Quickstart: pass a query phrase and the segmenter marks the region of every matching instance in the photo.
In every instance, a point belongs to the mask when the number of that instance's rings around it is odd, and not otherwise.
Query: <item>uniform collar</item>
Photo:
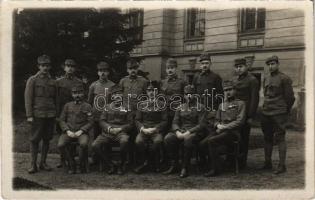
[[[72,79],[75,77],[73,76],[75,75],[71,74],[66,73],[65,76],[65,78],[73,80]]]
[[[99,77],[99,82],[102,83],[107,83],[108,81],[108,79],[104,80],[100,78]]]
[[[210,74],[211,73],[213,72],[209,69],[207,70],[203,73],[200,74],[201,76],[205,76]]]
[[[275,76],[279,74],[279,70],[275,71],[269,74],[272,76]]]
[[[51,75],[49,73],[45,74],[39,71],[40,72],[37,72],[36,76],[39,76],[41,78],[51,78]]]
[[[246,72],[243,74],[238,76],[238,80],[240,80],[244,78],[248,75],[248,72]]]
[[[128,76],[131,82],[132,81],[137,80],[138,76],[137,75],[135,76],[128,75],[130,76]]]
[[[175,73],[174,75],[170,76],[167,77],[167,81],[173,81],[177,80],[178,77]]]

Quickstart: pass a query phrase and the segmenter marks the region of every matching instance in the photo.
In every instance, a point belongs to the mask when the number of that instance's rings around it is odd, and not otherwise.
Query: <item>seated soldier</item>
[[[155,98],[156,97],[157,89],[151,83],[147,88],[147,100],[139,103],[138,109],[136,115],[135,121],[138,131],[135,142],[137,150],[137,156],[140,160],[141,163],[134,171],[139,174],[147,170],[149,166],[149,158],[153,158],[155,166],[154,167],[156,172],[160,172],[160,151],[162,146],[163,140],[163,132],[167,125],[167,114],[166,109],[161,101]]]
[[[123,105],[122,94],[122,90],[117,84],[111,88],[111,97],[112,103],[107,105],[105,111],[101,114],[100,119],[100,126],[102,129],[102,134],[98,136],[92,145],[92,148],[109,168],[107,172],[108,174],[112,174],[116,173],[120,175],[124,174],[127,154],[129,150],[129,134],[132,129],[133,125],[133,121],[131,113],[127,110],[127,106]],[[110,154],[112,145],[114,142],[118,142],[120,146],[120,160],[117,166],[111,159]]]
[[[179,144],[183,142],[184,150],[183,154],[182,167],[180,177],[184,178],[188,176],[188,168],[189,166],[193,148],[206,136],[206,132],[204,131],[206,124],[206,120],[205,120],[207,113],[205,107],[191,94],[195,94],[195,87],[189,85],[184,88],[184,95],[185,103],[181,104],[175,113],[172,125],[173,132],[168,133],[165,137],[164,142],[167,153],[170,159],[170,167],[162,174],[171,174],[177,172]]]
[[[92,108],[91,105],[83,101],[84,95],[84,90],[83,85],[79,85],[72,88],[72,96],[74,100],[68,103],[66,103],[60,116],[60,126],[63,134],[59,137],[58,146],[60,153],[64,155],[69,161],[69,169],[68,173],[72,174],[76,173],[76,166],[75,162],[74,157],[70,156],[71,155],[68,148],[66,148],[68,144],[74,141],[78,141],[80,148],[80,153],[79,151],[80,159],[80,173],[85,173],[86,169],[85,162],[88,156],[88,147],[89,137],[88,132],[93,124]]]
[[[225,101],[221,103],[217,112],[214,126],[217,132],[213,135],[209,135],[207,140],[208,146],[209,156],[211,160],[211,168],[204,176],[208,177],[217,175],[222,167],[219,163],[219,155],[217,151],[219,146],[225,146],[230,147],[233,143],[235,141],[239,140],[240,136],[240,129],[245,122],[245,115],[246,113],[245,102],[237,99],[235,99],[235,89],[233,85],[233,82],[229,81],[224,81],[223,85]]]

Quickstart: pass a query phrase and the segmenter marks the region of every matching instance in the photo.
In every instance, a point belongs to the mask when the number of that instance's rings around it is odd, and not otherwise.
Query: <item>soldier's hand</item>
[[[27,120],[27,122],[31,122],[30,123],[34,121],[33,117],[28,117]]]
[[[224,129],[225,126],[221,124],[218,124],[217,127],[217,129]]]
[[[177,138],[181,139],[182,137],[182,133],[180,131],[176,131],[176,134]]]
[[[69,130],[66,132],[69,137],[73,138],[74,137],[74,133],[71,131]]]
[[[122,131],[122,128],[116,128],[118,134],[119,133]]]
[[[73,134],[77,137],[79,137],[84,133],[82,132],[84,131],[80,130],[76,132]]]

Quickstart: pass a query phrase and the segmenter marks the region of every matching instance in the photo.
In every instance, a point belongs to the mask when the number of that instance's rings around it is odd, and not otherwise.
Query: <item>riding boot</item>
[[[30,146],[31,162],[31,166],[29,170],[28,169],[28,173],[32,174],[37,172],[38,171],[37,166],[37,162],[38,146],[38,142],[37,144],[33,143],[31,143]]]

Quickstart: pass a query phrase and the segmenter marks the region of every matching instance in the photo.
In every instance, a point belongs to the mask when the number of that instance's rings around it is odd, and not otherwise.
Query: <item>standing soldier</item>
[[[219,165],[218,159],[219,155],[217,151],[220,146],[226,146],[231,147],[233,144],[233,142],[239,140],[240,134],[240,130],[245,122],[246,110],[245,102],[241,100],[235,98],[235,93],[236,91],[233,85],[233,81],[225,81],[223,86],[224,90],[225,101],[220,105],[218,110],[216,114],[215,124],[214,125],[216,134],[207,137],[207,141],[208,145],[209,155],[211,159],[211,170],[204,175],[207,177],[214,176],[218,174],[220,169],[223,167]]]
[[[139,63],[135,60],[131,58],[127,61],[126,66],[127,64],[127,71],[129,75],[125,77],[120,80],[119,84],[123,91],[123,97],[124,105],[127,106],[128,111],[131,111],[133,120],[135,118],[137,107],[137,98],[138,96],[146,93],[146,89],[148,85],[148,80],[142,77],[137,75],[138,73]],[[130,162],[134,162],[134,147],[132,142],[130,146],[129,158]],[[134,141],[136,134],[132,134],[137,132],[134,126],[134,130],[131,132],[130,137],[130,141]]]
[[[60,116],[60,114],[65,104],[71,101],[72,101],[72,95],[71,91],[72,87],[76,85],[83,84],[81,80],[75,76],[76,68],[76,64],[74,60],[72,59],[66,59],[63,64],[63,68],[65,72],[64,76],[56,80],[57,88],[57,116]],[[60,154],[61,158],[61,163],[56,167],[62,167],[64,164],[64,159],[62,154]],[[61,134],[61,130],[58,123],[57,130]]]
[[[292,80],[288,76],[284,74],[279,71],[279,60],[277,56],[273,56],[267,59],[266,64],[269,68],[270,75],[264,79],[263,85],[264,89],[264,103],[262,109],[262,118],[261,120],[262,130],[264,134],[264,138],[265,144],[264,148],[265,152],[265,163],[262,169],[272,169],[272,163],[271,161],[273,146],[274,137],[278,144],[279,150],[279,163],[278,167],[273,173],[278,174],[286,172],[286,168],[285,164],[286,160],[286,152],[285,129],[285,123],[287,122],[288,116],[293,105],[295,100],[294,94],[292,86]]]
[[[190,162],[191,157],[194,146],[200,142],[207,135],[204,129],[206,126],[206,120],[207,113],[205,107],[192,95],[196,93],[193,86],[189,85],[184,88],[184,93],[185,103],[181,104],[175,113],[172,126],[172,132],[168,133],[165,137],[164,141],[166,149],[168,155],[171,160],[171,164],[168,170],[163,174],[171,174],[176,172],[177,170],[178,161],[179,157],[178,153],[180,144],[183,143],[184,150],[183,154],[182,167],[180,175],[181,178],[184,178],[188,176],[188,169]]]
[[[98,135],[100,135],[102,131],[101,127],[99,125],[99,119],[103,109],[105,108],[106,102],[108,99],[106,91],[108,92],[111,87],[115,85],[112,81],[108,79],[108,78],[110,71],[110,67],[108,63],[104,61],[100,61],[97,65],[99,80],[98,80],[94,82],[90,85],[88,94],[88,98],[87,102],[93,105],[93,112],[95,123],[93,128],[94,134],[94,139],[96,139]]]
[[[215,118],[215,114],[219,104],[222,102],[223,98],[222,80],[220,76],[209,69],[212,65],[211,60],[209,53],[205,53],[201,54],[199,59],[200,63],[200,73],[196,74],[193,79],[193,85],[196,89],[196,93],[202,97],[201,102],[209,111],[206,118],[208,124],[207,125],[210,133],[212,131],[210,127],[213,127],[214,120]],[[199,145],[200,163],[202,167],[206,162],[206,158],[204,154],[208,153],[206,149],[207,145],[204,140]]]
[[[235,71],[237,76],[234,80],[234,84],[236,92],[235,97],[240,100],[245,101],[246,105],[246,119],[244,124],[240,130],[241,132],[241,143],[240,150],[244,155],[240,161],[240,167],[245,168],[247,164],[247,159],[249,140],[250,130],[252,121],[255,116],[259,101],[259,84],[257,79],[253,75],[248,72],[248,67],[249,67],[246,63],[246,59],[242,58],[235,60]]]
[[[136,115],[135,122],[137,127],[138,133],[135,142],[138,151],[137,152],[141,160],[141,165],[136,168],[135,171],[136,173],[140,173],[144,172],[147,168],[149,163],[150,157],[154,159],[154,167],[156,172],[160,172],[160,165],[159,167],[160,159],[160,151],[162,146],[163,140],[163,133],[165,130],[167,123],[167,112],[165,112],[165,104],[157,99],[156,100],[156,96],[157,88],[155,88],[150,84],[147,89],[147,93],[148,99],[140,104]],[[151,142],[153,143],[151,152],[148,148]]]
[[[168,131],[171,127],[172,122],[175,114],[175,110],[173,110],[179,106],[179,104],[173,104],[177,102],[172,103],[172,108],[170,108],[170,103],[173,99],[170,98],[175,96],[173,95],[178,95],[183,96],[184,91],[184,87],[187,85],[186,81],[185,81],[177,76],[177,61],[173,58],[169,58],[166,63],[166,70],[167,78],[161,81],[161,93],[165,95],[167,102],[168,120],[168,124],[167,129]]]
[[[134,111],[138,108],[136,108],[137,102],[137,97],[142,94],[145,94],[148,83],[146,79],[142,77],[137,75],[138,73],[139,64],[136,60],[132,59],[131,59],[126,62],[127,67],[127,70],[129,75],[125,77],[120,80],[119,84],[123,91],[123,99],[126,104],[125,104],[128,108],[128,110]]]
[[[218,106],[221,102],[221,98],[216,98],[216,95],[223,95],[222,82],[222,81],[221,77],[217,74],[210,70],[211,63],[211,59],[209,53],[205,53],[200,56],[200,64],[201,62],[200,68],[201,72],[195,75],[193,80],[193,84],[196,89],[196,93],[204,97],[202,98],[202,102],[206,107],[207,109],[212,108],[210,109],[216,111]],[[209,94],[208,96],[206,95]]]
[[[52,138],[55,124],[56,110],[56,82],[50,77],[49,71],[51,68],[51,64],[50,57],[46,55],[43,55],[38,57],[37,61],[39,70],[37,74],[29,78],[26,84],[25,95],[25,105],[27,121],[32,123],[32,128],[30,140],[31,168],[27,171],[31,174],[38,171],[37,166],[37,158],[39,143],[42,139],[41,161],[40,162],[39,169],[49,171],[52,169],[46,164],[46,158],[48,153],[49,147],[49,143]]]
[[[92,145],[93,150],[101,157],[103,162],[109,166],[108,174],[112,174],[116,172],[120,175],[124,174],[125,169],[125,165],[127,154],[129,147],[129,135],[131,130],[132,132],[133,122],[131,112],[127,110],[126,106],[122,104],[122,89],[117,85],[111,88],[111,94],[113,102],[107,105],[106,110],[102,114],[100,118],[100,125],[103,131],[102,134],[98,136]],[[118,142],[120,145],[120,161],[117,167],[110,158],[111,148],[113,142]]]
[[[63,133],[60,135],[58,143],[58,147],[62,155],[68,158],[69,162],[69,169],[68,173],[72,174],[76,173],[76,166],[74,158],[70,156],[70,152],[66,149],[70,142],[74,141],[78,141],[80,146],[80,173],[86,173],[86,162],[88,155],[89,130],[93,125],[93,120],[92,109],[91,105],[83,101],[84,97],[84,88],[82,84],[72,87],[72,91],[73,101],[67,103],[63,108],[63,110],[60,116],[60,126]]]

